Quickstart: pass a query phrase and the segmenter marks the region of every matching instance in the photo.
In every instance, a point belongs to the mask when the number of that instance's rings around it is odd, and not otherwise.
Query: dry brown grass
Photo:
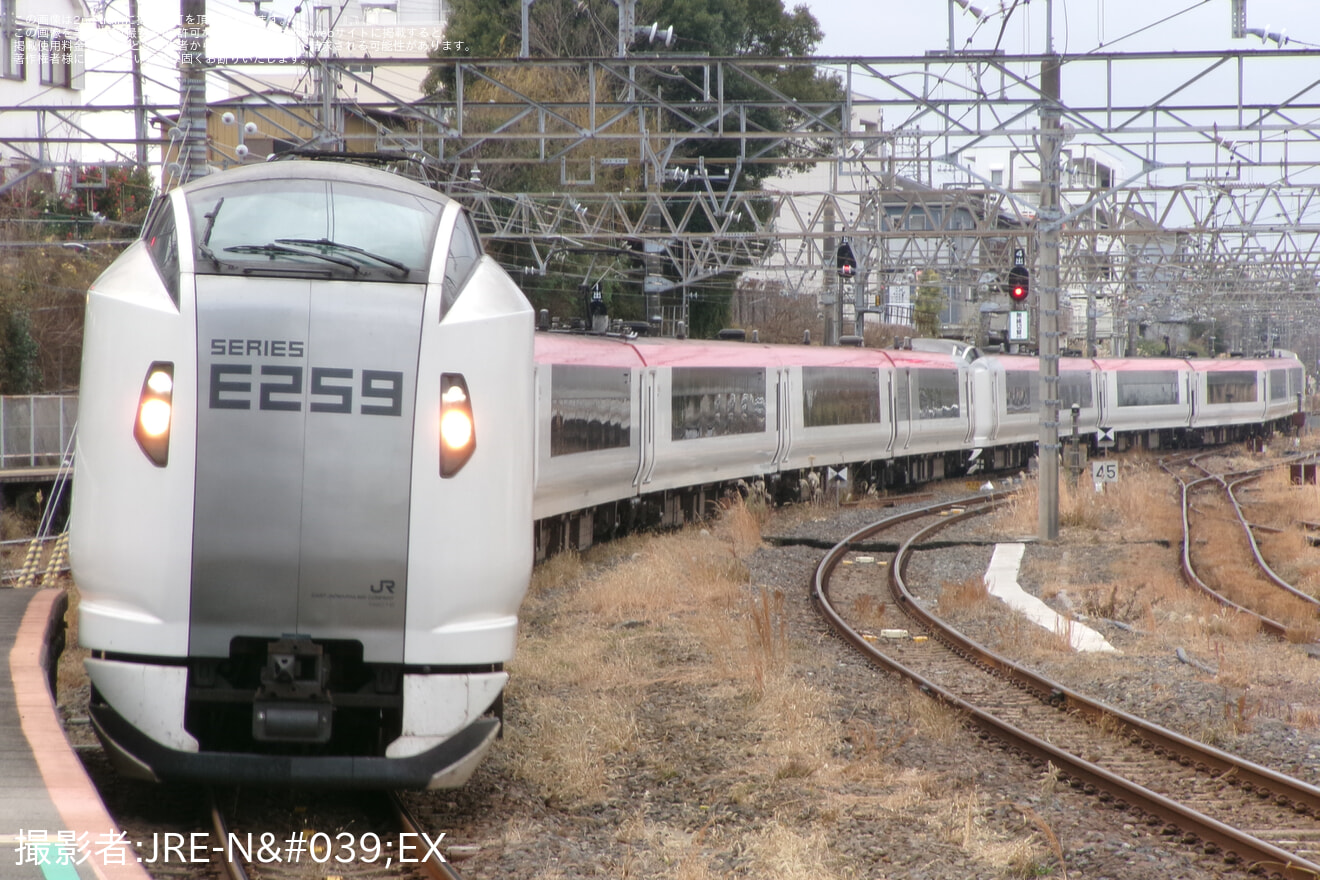
[[[950,615],[969,610],[983,605],[989,598],[988,590],[983,578],[978,576],[959,582],[946,582],[942,584],[938,602],[940,613],[944,615]]]
[[[541,568],[524,609],[524,636],[511,666],[508,771],[549,801],[576,809],[616,797],[620,780],[640,768],[662,780],[680,780],[693,772],[689,758],[674,743],[705,743],[715,724],[726,737],[738,732],[728,776],[716,784],[729,802],[759,806],[784,803],[785,819],[771,821],[738,842],[751,875],[813,878],[849,876],[830,853],[835,819],[859,805],[884,815],[915,805],[928,825],[944,803],[963,795],[943,774],[903,770],[892,759],[915,736],[951,744],[963,733],[961,716],[914,689],[886,709],[882,723],[842,717],[830,690],[815,687],[810,675],[819,662],[818,650],[792,635],[788,623],[794,600],[782,592],[749,582],[742,557],[760,547],[758,512],[734,503],[715,524],[642,541],[610,544]],[[678,876],[700,879],[722,875],[712,854],[730,845],[718,823],[677,826],[642,810],[619,827],[616,839],[628,854],[609,865],[612,876]],[[1015,865],[1040,863],[1039,833],[1029,828],[1005,831],[986,833],[959,842],[997,874],[1015,876]],[[855,601],[863,617],[881,624],[888,610],[875,597],[864,597]],[[984,592],[983,586],[949,585],[950,591]]]
[[[952,741],[963,725],[963,715],[956,710],[920,691],[914,686],[909,686],[903,704],[895,708],[908,721],[916,733],[938,742],[947,743]]]
[[[1051,874],[1053,870],[1046,864],[1049,851],[1053,850],[1059,865],[1063,862],[1062,849],[1053,831],[1036,812],[1026,805],[1017,804],[1011,805],[1025,819],[1020,835],[1008,835],[990,826],[984,818],[991,803],[976,789],[942,803],[935,818],[938,833],[947,843],[955,845],[988,866],[999,876],[1007,878],[1027,878]],[[1049,848],[1042,845],[1042,837]]]
[[[1292,485],[1288,467],[1280,466],[1260,478],[1249,488],[1238,491],[1239,498],[1250,521],[1284,530],[1277,533],[1258,531],[1256,537],[1262,553],[1276,573],[1303,592],[1320,598],[1320,548],[1313,547],[1306,538],[1311,532],[1302,523],[1320,521],[1320,485],[1312,484]]]
[[[649,688],[691,684],[712,695],[729,697],[747,707],[748,723],[767,731],[763,749],[768,775],[778,779],[806,777],[826,762],[830,743],[837,741],[823,698],[789,673],[790,660],[799,648],[789,641],[782,592],[748,587],[747,569],[739,557],[760,545],[756,516],[737,504],[730,506],[714,529],[692,528],[660,538],[599,548],[580,558],[557,559],[538,570],[525,613],[550,612],[558,622],[543,638],[525,639],[511,668],[512,685],[534,722],[514,734],[520,741],[515,772],[557,799],[591,802],[605,795],[612,767],[649,744],[639,740],[637,720]],[[597,558],[622,561],[600,568]],[[571,702],[555,696],[572,692]]]
[[[888,609],[888,604],[879,600],[871,593],[864,593],[854,598],[852,613],[855,620],[863,627],[881,627],[885,625]]]
[[[1160,470],[1154,460],[1145,456],[1131,455],[1121,459],[1119,482],[1104,485],[1103,491],[1097,493],[1087,474],[1076,484],[1065,471],[1059,482],[1059,527],[1110,537],[1114,529],[1127,526],[1136,540],[1176,540],[1181,533],[1181,522],[1172,480]],[[1016,536],[1034,535],[1039,531],[1039,487],[1036,475],[1030,475],[1015,499],[992,515],[991,526],[1003,535]],[[1078,536],[1072,536],[1076,540],[1086,540]]]

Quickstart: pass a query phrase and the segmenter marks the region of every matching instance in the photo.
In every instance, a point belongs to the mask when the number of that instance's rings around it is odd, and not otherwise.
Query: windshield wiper
[[[201,241],[198,247],[199,252],[210,260],[218,267],[221,261],[209,247],[209,242],[215,221],[226,198],[221,197],[216,204],[212,211],[204,215],[207,221]]]
[[[394,268],[406,275],[412,270],[409,266],[399,261],[375,253],[356,246],[336,242],[325,238],[317,239],[283,238],[274,240],[279,244],[292,245],[299,245],[319,247],[357,254]]]
[[[358,262],[313,251],[290,247],[279,244],[268,244],[262,245],[249,244],[224,247],[225,252],[244,254],[263,254],[272,256],[279,255],[302,257],[310,257],[343,266],[352,270],[356,274],[360,274],[361,268]]]

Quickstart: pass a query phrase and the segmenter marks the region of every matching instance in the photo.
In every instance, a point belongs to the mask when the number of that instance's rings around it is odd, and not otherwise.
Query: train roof
[[[784,345],[728,341],[686,340],[652,337],[627,339],[575,334],[541,332],[536,334],[536,359],[541,362],[609,366],[669,366],[716,367],[832,366],[866,368],[955,368],[963,362],[946,353],[832,346]]]
[[[414,181],[386,171],[346,162],[334,162],[305,159],[292,159],[253,164],[210,174],[192,181],[180,188],[186,194],[215,187],[255,181],[299,179],[353,182],[369,186],[385,188],[427,199],[442,207],[450,201],[448,197]]]
[[[1190,361],[1193,370],[1205,372],[1287,369],[1300,366],[1299,362],[1290,355],[1286,357],[1280,356],[1261,358],[1233,358],[1195,359]]]
[[[535,359],[542,363],[575,364],[618,367],[634,367],[642,365],[642,361],[629,341],[621,338],[568,333],[536,332],[535,337]]]
[[[1159,358],[1106,358],[1099,362],[1102,368],[1108,371],[1152,371],[1187,370],[1191,363],[1185,359],[1166,357]]]
[[[997,366],[1005,370],[1020,371],[1039,371],[1040,358],[1034,356],[993,354],[983,356],[973,363],[974,367],[979,364],[992,369]],[[1091,371],[1099,368],[1097,361],[1091,358],[1079,357],[1059,357],[1059,371]]]

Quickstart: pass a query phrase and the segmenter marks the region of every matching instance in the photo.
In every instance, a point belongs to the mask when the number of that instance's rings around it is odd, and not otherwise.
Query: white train
[[[538,554],[590,545],[596,536],[638,523],[676,523],[702,513],[729,481],[760,479],[792,492],[804,473],[849,470],[849,480],[886,488],[978,470],[1024,466],[1039,440],[1039,376],[1037,358],[980,354],[974,347],[935,340],[916,340],[913,351],[615,338],[538,333],[536,353],[536,515]],[[1060,438],[1072,433],[1074,405],[1079,435],[1091,446],[1103,428],[1120,449],[1226,442],[1285,428],[1304,391],[1303,367],[1290,352],[1276,351],[1270,357],[1246,359],[1061,359],[1059,372]]]
[[[701,514],[731,484],[764,480],[772,492],[791,492],[803,476],[849,465],[851,479],[885,487],[1025,463],[1039,439],[1037,362],[934,341],[901,351],[536,333],[526,299],[482,249],[471,221],[456,203],[393,175],[341,164],[290,160],[209,176],[170,193],[156,204],[138,240],[96,282],[88,295],[71,540],[95,727],[120,770],[147,779],[379,787],[452,787],[464,783],[500,729],[506,672],[534,553],[586,545],[619,527],[678,523]],[[1071,431],[1071,406],[1086,437],[1109,428],[1124,447],[1220,442],[1275,430],[1297,410],[1304,375],[1296,357],[1279,351],[1275,357],[1226,361],[1065,359],[1061,367],[1062,436]]]
[[[482,250],[474,226],[458,204],[392,174],[337,163],[290,160],[209,176],[169,193],[153,208],[140,238],[96,281],[88,295],[71,534],[71,559],[80,594],[80,641],[90,651],[91,720],[121,770],[151,779],[402,787],[462,785],[498,732],[501,697],[532,562],[532,462],[526,420],[532,405],[532,311],[516,286]]]

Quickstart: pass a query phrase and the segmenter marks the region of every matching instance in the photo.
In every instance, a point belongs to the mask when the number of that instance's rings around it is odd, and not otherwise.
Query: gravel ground
[[[423,821],[444,834],[467,878],[649,877],[980,878],[1055,876],[1075,878],[1209,878],[1248,875],[1161,832],[1160,827],[1074,792],[1049,772],[982,740],[892,677],[872,668],[827,632],[808,600],[808,583],[822,551],[801,541],[836,540],[893,511],[803,506],[776,511],[761,530],[784,544],[741,540],[724,525],[597,548],[562,582],[529,595],[506,705],[508,733],[463,790],[413,794],[407,799]],[[1021,581],[1028,590],[1095,625],[1120,649],[1117,654],[1073,656],[1047,635],[1029,638],[1010,613],[991,601],[953,612],[961,627],[1051,676],[1142,716],[1304,779],[1320,780],[1318,665],[1299,646],[1279,644],[1217,624],[1212,610],[1189,600],[1140,598],[1143,581],[1176,573],[1176,551],[1135,527],[1064,529],[1057,543],[1029,543]],[[768,659],[746,674],[733,668],[755,635],[739,621],[712,640],[690,608],[668,607],[590,613],[592,591],[612,577],[637,584],[658,558],[676,557],[700,576],[706,544],[740,583],[725,609],[730,620],[766,617]],[[921,553],[907,573],[926,601],[938,602],[941,588],[981,576],[995,540],[1016,540],[1021,527],[986,519],[963,530],[969,546]],[[74,695],[65,714],[79,715]],[[1179,662],[1177,647],[1197,665]]]

